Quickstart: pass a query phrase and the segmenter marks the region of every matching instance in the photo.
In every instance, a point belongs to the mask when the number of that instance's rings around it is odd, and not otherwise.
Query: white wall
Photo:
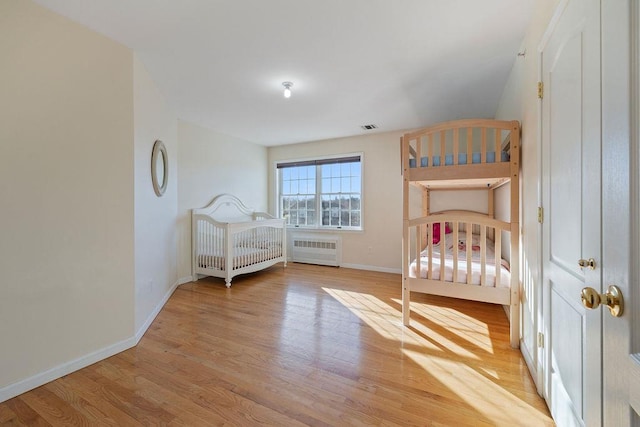
[[[187,122],[178,121],[178,222],[178,276],[180,281],[188,280],[191,276],[191,228],[190,209],[206,206],[217,194],[229,193],[238,197],[248,206],[257,210],[267,210],[267,148],[245,141],[215,132]]]
[[[430,191],[429,200],[430,213],[435,213],[447,210],[469,210],[482,213],[488,213],[488,190],[484,189],[476,189],[472,190],[435,190]],[[423,216],[422,211],[422,201],[423,195],[422,188],[417,186],[411,185],[409,194],[410,200],[410,218],[418,218]],[[415,244],[415,236],[413,232],[410,235],[410,258],[414,259],[416,255]]]
[[[271,212],[276,210],[276,182],[275,161],[360,152],[364,153],[363,164],[363,219],[364,231],[360,232],[341,231],[343,250],[342,259],[344,267],[363,268],[382,271],[401,272],[402,208],[402,181],[400,159],[400,139],[402,132],[391,132],[371,135],[327,140],[307,143],[269,147],[269,204]]]
[[[521,218],[522,240],[521,247],[522,303],[523,353],[530,364],[535,380],[540,367],[536,347],[536,338],[539,321],[542,317],[538,251],[539,249],[537,213],[538,201],[538,188],[541,178],[538,171],[539,156],[538,113],[537,83],[539,78],[539,61],[538,46],[559,0],[536,1],[533,15],[520,51],[526,50],[526,56],[515,59],[513,67],[503,93],[496,115],[497,119],[520,119],[522,129],[521,150]]]
[[[28,379],[92,353],[115,348],[134,334],[134,181],[132,52],[125,47],[28,1],[22,0],[3,0],[0,4],[0,218],[0,399],[32,384]]]
[[[488,213],[488,190],[457,190],[453,191],[430,191],[430,210],[432,213],[446,210],[470,210],[483,213]]]
[[[134,100],[135,188],[135,329],[138,334],[145,331],[177,283],[177,261],[176,228],[178,183],[177,172],[178,145],[177,140],[177,119],[175,113],[170,109],[139,58],[134,55],[133,66]],[[154,142],[158,139],[164,143],[168,156],[168,184],[164,196],[158,197],[154,192],[151,179],[151,155]]]

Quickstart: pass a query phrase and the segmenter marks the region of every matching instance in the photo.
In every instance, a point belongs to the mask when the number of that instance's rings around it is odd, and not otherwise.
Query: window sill
[[[364,233],[365,230],[362,228],[329,228],[309,227],[305,227],[287,226],[287,231],[295,231],[315,233],[337,233],[335,232],[344,233]]]

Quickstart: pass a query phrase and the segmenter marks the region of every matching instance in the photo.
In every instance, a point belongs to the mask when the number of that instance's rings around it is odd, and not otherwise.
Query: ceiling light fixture
[[[291,88],[293,85],[293,83],[288,81],[282,83],[282,84],[284,87],[284,97],[286,98],[290,98],[291,96]]]

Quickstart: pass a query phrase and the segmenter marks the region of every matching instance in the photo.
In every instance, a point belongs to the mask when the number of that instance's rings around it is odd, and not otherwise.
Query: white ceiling
[[[532,12],[534,0],[113,0],[35,0],[40,4],[121,42],[136,51],[178,117],[222,133],[267,146],[363,134],[360,125],[377,124],[379,132],[420,127],[446,120],[474,117],[493,117],[508,75],[516,56]],[[287,100],[282,96],[282,81],[293,81],[293,96]]]

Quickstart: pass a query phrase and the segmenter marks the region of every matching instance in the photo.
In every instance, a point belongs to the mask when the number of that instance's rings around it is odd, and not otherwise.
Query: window
[[[287,219],[287,224],[294,227],[344,229],[362,230],[362,188],[361,155],[354,156],[292,162],[277,163],[278,179],[279,214]]]

